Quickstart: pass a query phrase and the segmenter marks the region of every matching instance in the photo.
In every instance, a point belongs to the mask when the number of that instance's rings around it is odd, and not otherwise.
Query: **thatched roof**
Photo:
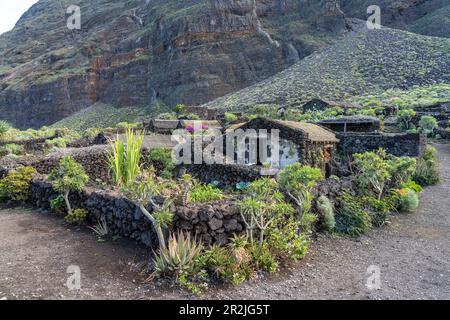
[[[380,122],[379,118],[368,116],[364,116],[356,115],[354,116],[345,116],[337,118],[321,120],[317,123],[329,124],[334,123],[338,124],[351,123],[358,124],[369,123],[373,123],[375,124]]]
[[[313,142],[326,142],[335,143],[339,142],[335,135],[332,131],[315,124],[302,122],[292,121],[287,121],[271,119],[263,118],[257,118],[247,122],[233,125],[227,128],[226,132],[231,132],[235,130],[249,126],[255,121],[263,121],[268,124],[278,128],[282,130],[283,127],[290,130],[294,130],[307,135],[309,140]],[[268,129],[267,127],[260,129]]]

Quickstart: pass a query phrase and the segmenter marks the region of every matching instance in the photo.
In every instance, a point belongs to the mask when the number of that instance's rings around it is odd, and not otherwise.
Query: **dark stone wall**
[[[375,151],[382,147],[384,149],[389,153],[396,156],[403,156],[418,157],[421,155],[426,143],[425,139],[419,134],[412,133],[410,134],[381,134],[348,133],[344,134],[337,134],[340,141],[338,148],[338,153],[345,155],[351,155],[355,153],[363,153],[367,151]]]
[[[46,140],[49,140],[54,139],[59,137],[59,135],[54,135],[56,136],[38,138],[34,139],[23,140],[15,141],[0,141],[0,147],[4,146],[8,144],[13,144],[22,145],[26,153],[36,153],[43,152],[46,148]]]
[[[32,166],[41,174],[48,174],[55,168],[59,166],[59,163],[62,157],[70,155],[78,162],[82,165],[92,181],[99,179],[106,182],[110,180],[110,171],[108,163],[108,155],[109,145],[98,145],[84,148],[65,149],[47,156],[40,156],[20,157],[12,161],[5,159],[0,160],[0,171],[4,171],[6,172],[19,166]]]
[[[86,188],[83,192],[71,192],[70,200],[74,208],[82,208],[88,210],[88,223],[93,225],[102,219],[106,221],[111,235],[116,235],[133,239],[139,243],[149,247],[158,245],[156,233],[149,220],[144,216],[139,208],[131,201],[116,192]],[[194,236],[208,244],[224,244],[235,234],[244,231],[244,225],[236,204],[230,200],[224,200],[209,204],[178,206],[174,206],[175,217],[172,231],[183,230],[189,232]],[[29,201],[33,206],[47,210],[51,210],[50,201],[59,196],[58,192],[54,191],[51,184],[41,176],[37,175],[31,185],[31,197]]]
[[[369,122],[363,123],[354,123],[350,122],[346,124],[338,122],[335,123],[324,121],[318,123],[320,124],[320,125],[329,129],[335,132],[367,132],[365,133],[375,132],[380,130],[380,122],[376,122],[370,123]]]
[[[117,235],[134,239],[138,242],[147,246],[152,246],[157,244],[156,235],[151,224],[143,215],[136,205],[127,199],[115,193],[101,190],[91,190],[87,189],[83,192],[71,193],[70,200],[75,208],[82,208],[88,210],[88,222],[93,225],[103,217],[107,223],[111,235]],[[38,176],[32,183],[31,188],[31,197],[30,201],[33,206],[47,210],[51,210],[50,201],[58,196],[58,192],[54,191],[51,184]]]

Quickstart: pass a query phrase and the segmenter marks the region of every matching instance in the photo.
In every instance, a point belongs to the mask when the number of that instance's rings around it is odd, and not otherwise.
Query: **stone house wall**
[[[446,140],[450,140],[450,131],[449,131],[445,129],[439,128],[435,130],[436,134],[439,134],[442,138]]]
[[[103,218],[107,224],[111,235],[116,235],[132,239],[143,245],[150,247],[157,245],[157,237],[152,225],[135,204],[121,195],[112,191],[98,190],[87,188],[83,191],[71,193],[70,200],[75,208],[82,208],[88,210],[88,223],[94,225]],[[244,231],[244,225],[236,204],[229,200],[225,200],[214,203],[202,205],[175,206],[174,210],[175,214],[173,231],[182,230],[186,231],[209,244],[225,244],[236,233]],[[59,194],[53,189],[51,184],[38,175],[32,182],[30,190],[31,194],[30,202],[33,206],[46,210],[51,210],[50,201],[56,198]]]
[[[5,160],[0,160],[0,172],[6,172],[19,166],[32,166],[41,174],[48,174],[55,168],[59,166],[59,163],[62,157],[69,155],[82,165],[92,181],[99,179],[103,181],[109,181],[110,178],[108,160],[108,155],[109,145],[99,145],[90,147],[71,149],[65,149],[59,152],[54,153],[48,156],[35,156],[19,157],[13,161]]]
[[[421,156],[426,144],[426,140],[419,134],[414,133],[394,134],[379,134],[347,133],[345,134],[337,134],[340,141],[338,145],[338,153],[346,156],[356,153],[363,153],[367,151],[375,151],[382,147],[384,149],[390,154],[397,156],[404,156],[417,157]]]

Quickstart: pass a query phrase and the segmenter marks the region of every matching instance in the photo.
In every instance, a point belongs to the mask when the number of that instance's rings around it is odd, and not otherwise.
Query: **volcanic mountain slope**
[[[25,13],[12,31],[0,36],[0,117],[21,128],[34,127],[50,124],[95,104],[119,107],[160,105],[164,103],[169,106],[181,103],[196,105],[252,85],[285,69],[319,49],[334,43],[352,30],[347,17],[364,17],[369,1],[336,0],[91,0],[41,0]],[[446,2],[439,0],[380,0],[383,11],[390,15],[384,22],[406,28],[442,8]],[[81,9],[81,30],[68,30],[66,9],[71,5],[79,5]],[[428,28],[420,28],[420,32],[427,33]]]
[[[407,89],[417,85],[422,86],[437,83],[450,83],[450,39],[424,36],[388,28],[383,28],[379,30],[369,30],[362,28],[360,32],[356,32],[340,42],[319,52],[313,54],[286,70],[257,84],[213,101],[204,106],[232,110],[241,110],[259,104],[285,104],[289,106],[297,106],[306,100],[315,97],[338,100],[345,100],[356,95],[379,93],[392,88]]]
[[[441,37],[450,37],[450,3],[448,5],[437,10],[419,19],[407,28],[413,32],[418,33]]]

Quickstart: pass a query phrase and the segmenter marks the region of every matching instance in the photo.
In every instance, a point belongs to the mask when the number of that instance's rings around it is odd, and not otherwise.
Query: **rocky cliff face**
[[[316,50],[334,42],[349,31],[344,9],[350,6],[349,1],[327,0],[161,0],[60,0],[41,0],[22,16],[13,31],[0,36],[0,118],[10,121],[17,127],[37,127],[52,123],[97,102],[121,106],[148,106],[158,100],[168,105],[179,103],[198,105],[253,84],[285,69]],[[81,7],[81,30],[68,30],[66,8],[73,4]]]
[[[18,127],[36,127],[54,122],[96,102],[102,102],[119,106],[137,106],[150,105],[158,99],[169,105],[177,103],[199,104],[255,83],[286,68],[346,32],[344,16],[325,15],[325,6],[317,1],[231,0],[175,1],[156,0],[150,1],[69,1],[81,6],[82,29],[71,31],[66,27],[68,1],[41,0],[22,17],[13,31],[0,36],[0,102],[1,118],[8,120]]]

